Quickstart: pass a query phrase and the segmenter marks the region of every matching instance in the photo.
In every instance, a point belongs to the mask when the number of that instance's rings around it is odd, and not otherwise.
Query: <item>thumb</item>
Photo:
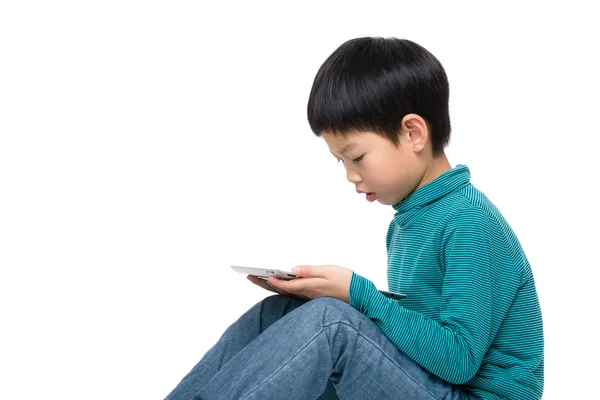
[[[300,277],[312,277],[313,275],[313,269],[311,266],[307,265],[302,265],[300,266],[296,266],[292,268],[292,273],[297,276]]]
[[[326,265],[299,265],[301,266],[296,266],[292,269],[292,273],[299,277],[312,278],[320,277],[321,278],[326,278],[330,273],[330,266]]]

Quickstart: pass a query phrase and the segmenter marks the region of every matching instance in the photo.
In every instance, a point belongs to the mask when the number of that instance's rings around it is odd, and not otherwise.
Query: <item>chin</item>
[[[386,205],[392,206],[401,202],[404,199],[401,199],[390,202],[389,200],[380,201],[381,204]],[[378,201],[380,200],[378,199],[377,199]]]

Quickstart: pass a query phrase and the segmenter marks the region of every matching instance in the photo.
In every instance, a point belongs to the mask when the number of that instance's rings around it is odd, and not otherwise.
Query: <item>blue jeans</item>
[[[220,339],[167,397],[167,399],[248,400],[293,399],[366,399],[457,400],[461,397],[457,389],[425,370],[398,350],[374,322],[345,302],[329,297],[316,298],[307,302],[290,296],[277,295],[266,298],[251,308],[226,330]]]

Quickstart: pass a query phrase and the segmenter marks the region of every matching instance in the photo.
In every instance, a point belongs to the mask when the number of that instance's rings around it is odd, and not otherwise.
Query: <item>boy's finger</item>
[[[278,293],[273,286],[268,284],[269,283],[259,278],[253,277],[255,276],[248,275],[247,279],[249,280],[256,285],[259,286],[264,289],[267,290]]]
[[[307,278],[300,279],[284,280],[273,277],[269,277],[267,281],[270,285],[271,284],[278,289],[288,292],[292,293],[303,290],[310,287],[314,286],[314,282],[310,279],[305,279]]]
[[[288,293],[280,289],[275,287],[272,285],[267,281],[265,281],[272,289],[274,291],[278,293],[279,294],[288,294]]]
[[[296,274],[297,276],[306,278],[317,277],[327,278],[329,274],[330,270],[330,266],[326,265],[298,265],[292,268],[292,273]]]
[[[247,279],[249,280],[258,286],[259,286],[264,289],[281,295],[286,295],[291,296],[291,294],[284,290],[278,288],[271,284],[267,281],[248,274]]]

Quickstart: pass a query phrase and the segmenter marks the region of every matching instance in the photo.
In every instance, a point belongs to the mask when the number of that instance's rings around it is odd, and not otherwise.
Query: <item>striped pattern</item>
[[[531,269],[516,236],[495,206],[480,192],[470,184],[470,172],[466,166],[460,165],[419,189],[403,202],[393,206],[396,212],[386,236],[389,291],[407,293],[406,299],[396,301],[387,298],[378,292],[372,282],[357,274],[353,274],[350,290],[351,305],[375,321],[385,334],[399,349],[435,375],[460,387],[464,399],[540,399],[543,391],[543,338],[541,314]]]

